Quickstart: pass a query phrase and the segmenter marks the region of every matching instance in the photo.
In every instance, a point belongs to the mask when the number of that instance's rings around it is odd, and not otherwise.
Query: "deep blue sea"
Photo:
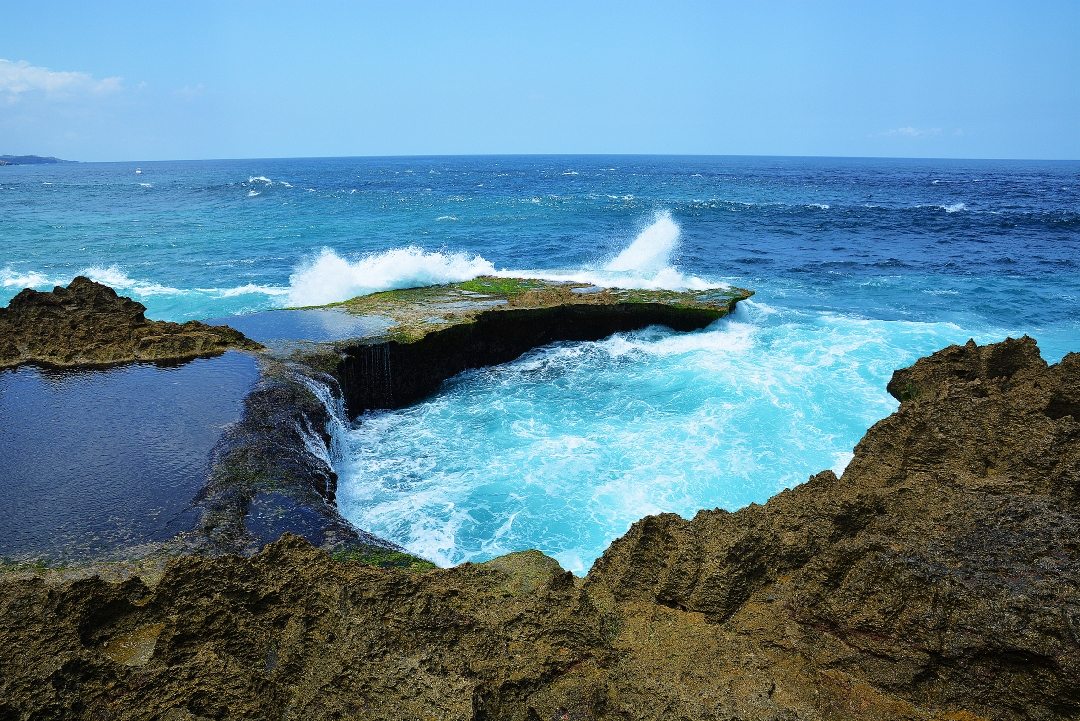
[[[707,157],[527,156],[222,161],[2,167],[0,180],[0,303],[26,286],[44,289],[86,274],[146,304],[149,317],[181,321],[324,303],[378,290],[467,279],[483,272],[580,279],[612,285],[679,288],[734,284],[758,292],[737,313],[701,332],[681,334],[657,327],[592,343],[555,344],[499,368],[471,372],[449,381],[440,393],[411,408],[368,416],[337,429],[334,453],[343,512],[357,524],[442,564],[484,559],[513,550],[538,547],[580,573],[638,517],[665,510],[691,517],[698,508],[735,508],[761,501],[827,467],[842,470],[865,429],[897,407],[884,390],[892,370],[950,343],[1032,334],[1050,362],[1080,347],[1080,162],[1050,162]]]

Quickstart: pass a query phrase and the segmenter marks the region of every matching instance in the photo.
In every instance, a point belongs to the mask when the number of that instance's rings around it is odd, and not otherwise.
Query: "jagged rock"
[[[870,428],[840,480],[829,470],[800,486],[738,512],[700,511],[691,522],[670,514],[642,519],[594,565],[587,582],[620,602],[643,601],[701,613],[720,628],[772,645],[783,640],[754,633],[761,614],[778,615],[794,626],[788,641],[817,667],[843,673],[924,708],[963,708],[990,718],[1076,718],[1080,713],[1080,514],[1080,425],[1074,411],[1080,386],[1080,355],[1074,353],[1048,368],[1031,337],[988,346],[952,346],[895,373],[888,389],[903,402],[897,412]]]
[[[896,373],[888,388],[902,400],[899,410],[869,430],[840,479],[828,470],[768,501],[736,512],[701,511],[691,521],[669,514],[645,518],[611,546],[581,582],[535,551],[445,570],[392,569],[339,562],[290,534],[253,557],[177,558],[152,589],[137,579],[118,584],[92,579],[50,586],[39,579],[0,584],[0,718],[187,718],[710,719],[1074,719],[1080,717],[1080,515],[1076,504],[1080,481],[1080,354],[1048,367],[1027,337],[989,346],[953,346]]]
[[[37,362],[60,366],[96,365],[138,360],[181,360],[223,352],[228,347],[257,350],[262,346],[246,338],[239,332],[226,326],[211,326],[193,320],[182,324],[145,319],[145,306],[128,298],[119,296],[109,287],[78,275],[67,287],[57,286],[50,293],[25,289],[12,299],[7,308],[0,309],[0,368],[27,362]]]
[[[610,656],[600,635],[599,613],[567,572],[522,561],[518,573],[533,583],[528,593],[513,591],[515,575],[503,568],[473,564],[425,573],[384,570],[356,563],[339,563],[298,537],[287,535],[252,559],[184,557],[173,560],[154,589],[137,580],[112,585],[93,578],[53,590],[40,582],[27,583],[0,599],[0,717],[115,718],[310,718],[513,718],[531,693],[567,669],[590,658],[604,664]]]

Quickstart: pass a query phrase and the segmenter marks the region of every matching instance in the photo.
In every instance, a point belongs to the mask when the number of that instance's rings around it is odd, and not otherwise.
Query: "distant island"
[[[60,159],[53,157],[45,157],[33,155],[20,156],[6,155],[0,155],[0,165],[24,165],[47,164],[74,163],[79,161],[73,161]]]

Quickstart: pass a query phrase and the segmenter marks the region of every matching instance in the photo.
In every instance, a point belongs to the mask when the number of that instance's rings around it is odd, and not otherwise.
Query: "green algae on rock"
[[[617,306],[632,304],[663,306],[669,309],[668,317],[681,325],[690,324],[699,328],[732,312],[737,302],[753,295],[752,291],[732,287],[685,291],[604,288],[587,283],[550,281],[539,279],[481,276],[470,281],[380,292],[355,298],[326,307],[339,307],[357,315],[386,317],[394,325],[373,341],[394,340],[407,343],[418,341],[430,333],[444,330],[451,326],[474,322],[483,314],[494,311],[505,312],[572,306]]]
[[[67,287],[57,286],[50,293],[25,289],[12,299],[7,308],[0,308],[0,368],[35,362],[58,366],[79,366],[102,365],[131,361],[175,361],[220,353],[231,347],[256,351],[262,347],[228,326],[211,326],[193,320],[182,324],[145,319],[145,306],[128,298],[120,296],[111,288],[78,275]]]

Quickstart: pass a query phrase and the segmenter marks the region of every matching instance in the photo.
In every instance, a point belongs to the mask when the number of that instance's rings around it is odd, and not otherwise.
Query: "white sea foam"
[[[807,206],[807,207],[825,210],[831,209],[830,208],[829,204],[812,203]]]
[[[719,506],[731,510],[766,498],[828,467],[840,474],[851,459],[851,449],[868,427],[897,406],[883,389],[893,369],[943,344],[965,340],[968,334],[952,324],[868,320],[837,315],[806,315],[748,300],[729,317],[696,334],[652,328],[591,343],[564,343],[540,348],[509,364],[472,372],[449,382],[438,395],[403,410],[370,415],[344,432],[338,505],[350,520],[444,566],[537,547],[581,574],[609,543],[643,515],[669,510],[690,517],[698,508]]]
[[[272,185],[271,180],[263,176],[250,176],[248,180],[249,183],[261,182],[267,185]]]
[[[494,275],[502,277],[533,277],[556,281],[583,282],[608,287],[683,290],[701,290],[727,286],[725,284],[685,275],[672,265],[672,257],[678,246],[680,229],[668,212],[658,214],[627,248],[602,265],[567,270],[549,269],[497,269],[482,256],[459,253],[428,252],[416,247],[401,248],[366,255],[356,260],[347,260],[329,248],[297,269],[290,277],[288,303],[292,305],[317,305],[345,300],[360,295],[392,289],[468,280],[480,275]],[[437,220],[456,220],[456,216],[440,216]]]
[[[673,264],[673,256],[679,245],[680,228],[668,212],[660,212],[653,219],[624,250],[602,265],[569,270],[500,270],[496,274],[505,277],[518,277],[527,276],[559,281],[577,281],[608,287],[647,289],[692,290],[726,287],[726,284],[683,274]]]
[[[7,287],[28,288],[35,288],[52,287],[57,284],[44,274],[37,271],[20,272],[13,269],[10,266],[0,270],[0,285]]]
[[[247,193],[248,197],[254,197],[260,195],[260,192],[254,190],[250,190],[248,194]]]
[[[216,293],[221,297],[234,297],[252,294],[260,294],[272,296],[287,296],[291,289],[273,286],[252,284],[250,283],[245,285],[226,289],[198,289],[203,292]]]
[[[190,292],[180,289],[151,282],[143,281],[131,278],[117,264],[106,268],[94,266],[81,270],[78,274],[109,286],[116,290],[121,290],[133,293],[140,296],[169,295],[178,295]]]
[[[493,274],[495,270],[491,263],[481,257],[458,253],[428,252],[416,247],[407,247],[363,256],[353,261],[341,257],[327,247],[321,254],[300,268],[290,276],[289,304],[298,306],[318,305],[385,290],[468,280],[480,275]]]
[[[951,205],[943,206],[939,206],[948,213],[952,213],[961,211],[966,210],[966,206],[963,202],[959,202]]]
[[[139,186],[149,188],[153,186],[152,185],[151,183],[140,183]]]

